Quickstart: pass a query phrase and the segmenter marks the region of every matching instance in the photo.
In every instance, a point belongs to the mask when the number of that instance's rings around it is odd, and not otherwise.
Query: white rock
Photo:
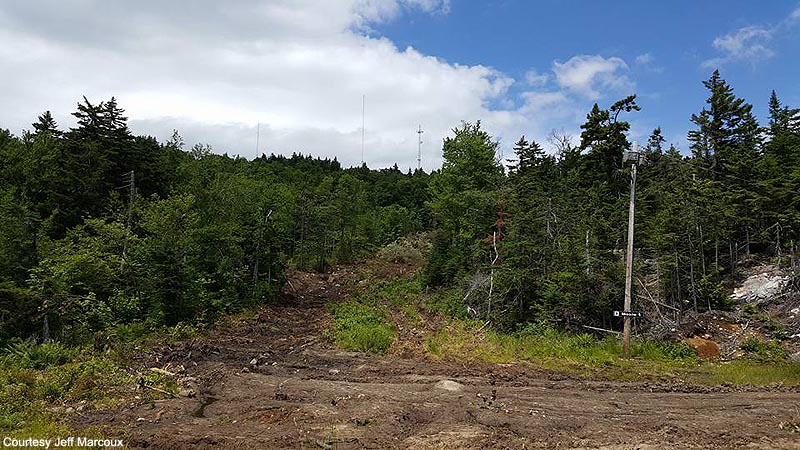
[[[453,392],[457,392],[463,390],[464,385],[454,381],[450,380],[441,380],[434,385],[435,388]]]
[[[788,276],[774,275],[763,273],[748,277],[741,286],[737,287],[731,297],[736,300],[748,302],[759,303],[766,301],[782,293],[784,289],[791,279]]]

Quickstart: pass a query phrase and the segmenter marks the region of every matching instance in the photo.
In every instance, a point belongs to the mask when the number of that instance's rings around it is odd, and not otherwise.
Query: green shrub
[[[656,361],[689,360],[693,362],[696,361],[697,353],[692,347],[683,342],[660,341],[654,340],[638,340],[633,343],[631,351],[632,356],[647,360]]]
[[[379,261],[386,263],[396,263],[418,265],[422,265],[424,261],[424,253],[428,249],[421,239],[403,238],[389,244],[383,247],[378,251],[376,256]]]
[[[29,342],[24,342],[18,341],[10,345],[6,348],[2,357],[2,361],[5,366],[10,367],[33,369],[43,369],[52,366],[56,366],[64,364],[72,360],[77,355],[77,351],[74,349],[67,348],[58,343],[51,343],[36,345]]]
[[[108,331],[108,335],[112,337],[116,343],[126,343],[138,341],[146,337],[154,332],[155,324],[141,321],[137,321],[130,323],[117,325]]]
[[[402,306],[410,303],[420,296],[423,290],[420,276],[408,279],[390,280],[379,282],[374,294],[368,294],[370,297],[374,295],[379,298],[384,299],[395,305]]]
[[[354,301],[348,301],[331,305],[332,325],[331,335],[337,346],[347,350],[372,353],[385,354],[394,339],[395,333],[395,327],[387,321],[387,314],[384,308],[377,305],[371,305]]]
[[[446,289],[440,288],[433,291],[429,297],[425,300],[424,306],[425,310],[431,313],[441,313],[449,317],[460,319],[467,319],[469,316],[466,306],[463,302],[463,293],[458,289],[452,288]]]
[[[783,362],[787,357],[787,353],[780,343],[773,340],[767,341],[762,341],[752,336],[741,344],[741,349],[745,351],[750,359],[760,362]]]
[[[196,327],[190,324],[183,322],[181,322],[169,328],[167,328],[169,337],[175,340],[182,340],[194,337],[198,335],[198,331]]]
[[[47,410],[48,403],[105,400],[112,394],[111,390],[122,383],[131,381],[129,376],[118,365],[107,359],[91,357],[89,352],[73,348],[66,348],[57,343],[37,345],[26,342],[16,342],[9,346],[0,358],[0,431],[34,431],[44,424],[57,425],[59,419]]]

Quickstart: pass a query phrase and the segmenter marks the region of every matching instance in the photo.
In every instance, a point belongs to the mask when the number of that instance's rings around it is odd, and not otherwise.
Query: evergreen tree
[[[702,161],[704,167],[711,171],[717,180],[720,176],[731,175],[746,177],[752,175],[750,171],[758,157],[760,141],[760,128],[752,112],[752,105],[746,103],[744,99],[736,97],[731,86],[721,77],[719,71],[715,70],[709,80],[702,82],[709,91],[709,96],[706,101],[708,107],[702,109],[700,113],[692,115],[691,119],[698,129],[688,132],[688,139],[695,158]]]
[[[52,116],[50,111],[46,111],[38,117],[38,121],[32,124],[36,135],[40,135],[47,134],[56,137],[61,135],[60,129],[59,131],[55,120]]]
[[[426,271],[426,280],[432,284],[444,284],[473,267],[473,261],[481,252],[480,243],[492,234],[492,227],[495,222],[495,204],[503,177],[503,170],[496,158],[497,143],[486,131],[482,130],[480,122],[473,124],[465,122],[453,130],[453,136],[445,138],[443,145],[443,164],[441,172],[431,177],[430,188],[431,200],[428,204],[432,215],[442,229]]]

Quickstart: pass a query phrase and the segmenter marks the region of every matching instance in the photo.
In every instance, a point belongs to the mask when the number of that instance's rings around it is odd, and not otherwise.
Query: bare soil
[[[130,448],[167,449],[224,448],[251,449],[356,449],[413,448],[417,449],[542,448],[606,449],[743,448],[768,449],[800,449],[800,392],[791,388],[745,389],[658,383],[595,382],[543,371],[526,364],[457,364],[418,357],[374,356],[336,350],[323,333],[328,321],[326,303],[348,298],[357,268],[350,265],[326,275],[293,273],[283,303],[264,308],[254,317],[232,321],[216,329],[209,336],[175,345],[155,348],[140,361],[140,371],[153,367],[175,372],[183,394],[176,398],[154,399],[146,389],[114,409],[86,413],[76,419],[74,426],[100,428],[107,437],[123,438]]]

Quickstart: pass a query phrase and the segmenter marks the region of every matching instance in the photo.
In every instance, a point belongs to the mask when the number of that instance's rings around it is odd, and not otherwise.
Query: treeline
[[[403,173],[396,167],[375,171],[364,167],[343,169],[338,161],[294,154],[290,157],[264,155],[253,160],[214,154],[202,144],[186,150],[177,131],[169,142],[159,143],[153,137],[132,135],[122,110],[113,98],[95,105],[84,98],[74,114],[78,125],[66,131],[59,128],[48,111],[41,115],[30,131],[17,136],[0,129],[0,342],[14,337],[84,342],[97,332],[118,324],[141,322],[156,326],[188,320],[210,321],[221,314],[274,299],[284,286],[286,267],[290,263],[307,270],[326,270],[331,264],[355,260],[400,237],[421,229],[430,221],[426,208],[428,175],[421,171]]]
[[[501,162],[494,159],[497,143],[477,124],[462,124],[444,144],[444,166],[430,182],[430,210],[439,227],[425,274],[427,282],[438,286],[460,281],[470,310],[498,325],[510,326],[531,321],[543,321],[564,326],[586,324],[613,327],[612,312],[621,308],[624,289],[624,251],[626,243],[631,164],[623,164],[623,152],[632,150],[626,118],[640,110],[634,94],[603,109],[595,105],[582,125],[579,145],[574,146],[568,137],[556,134],[551,137],[558,154],[546,154],[538,143],[521,138],[515,145],[515,157],[504,172]],[[735,95],[730,85],[716,71],[704,84],[709,93],[704,107],[690,118],[696,127],[688,134],[691,156],[685,156],[672,146],[667,148],[660,128],[655,129],[642,149],[645,160],[639,167],[636,219],[636,293],[680,311],[730,307],[724,284],[735,273],[737,261],[752,249],[793,258],[800,228],[800,110],[782,105],[774,91],[769,101],[769,123],[761,127],[752,111],[752,106]],[[648,279],[655,280],[646,291],[643,287]]]
[[[335,263],[353,261],[394,240],[420,230],[432,230],[432,248],[422,275],[427,286],[462,287],[465,309],[501,327],[543,321],[562,326],[585,324],[611,326],[611,311],[621,306],[630,174],[622,153],[631,149],[628,117],[640,110],[634,94],[605,108],[595,105],[588,114],[577,144],[564,134],[551,136],[557,154],[547,154],[539,143],[520,138],[511,161],[496,159],[497,142],[477,123],[462,123],[443,143],[444,166],[433,174],[361,167],[343,169],[337,161],[295,154],[290,157],[263,155],[252,160],[215,154],[202,144],[186,150],[177,132],[168,143],[130,133],[124,113],[113,98],[95,105],[84,99],[74,113],[78,125],[62,131],[47,111],[20,137],[0,129],[0,341],[16,337],[80,342],[111,325],[128,323],[173,324],[186,320],[206,321],[239,308],[272,300],[282,291],[287,266],[323,271]],[[646,161],[639,166],[636,224],[637,276],[654,278],[646,294],[679,311],[728,307],[723,284],[735,273],[740,256],[755,247],[776,255],[793,255],[800,228],[800,112],[783,105],[773,92],[768,123],[760,125],[748,104],[716,72],[703,84],[709,89],[705,107],[691,117],[690,156],[669,145],[657,127],[642,148]]]

